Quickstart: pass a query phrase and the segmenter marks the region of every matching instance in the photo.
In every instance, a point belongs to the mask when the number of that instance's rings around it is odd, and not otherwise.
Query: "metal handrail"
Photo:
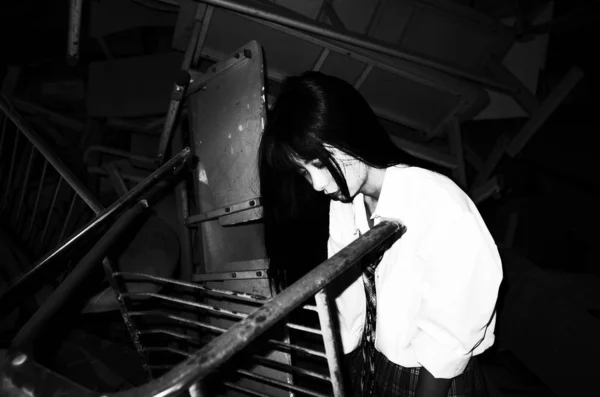
[[[358,265],[363,258],[378,255],[394,243],[407,229],[396,221],[383,221],[335,255],[321,264],[298,281],[213,340],[190,357],[159,378],[137,388],[111,394],[102,394],[103,397],[165,397],[175,395],[188,389],[216,370],[235,354],[241,351],[311,297],[323,290],[332,281],[354,266]],[[0,391],[31,390],[35,389],[41,392],[40,396],[60,391],[66,396],[101,396],[98,392],[83,391],[75,384],[44,370],[34,360],[30,360],[26,352],[18,350],[12,345],[7,355],[8,360],[4,363],[0,376],[9,382],[0,383]],[[32,374],[44,375],[40,380],[30,374]],[[48,389],[37,387],[44,382]]]
[[[46,255],[40,260],[25,274],[20,278],[6,291],[0,295],[0,315],[12,309],[17,301],[21,298],[27,288],[43,281],[43,277],[51,266],[53,260],[83,239],[89,232],[100,228],[111,220],[117,214],[121,212],[132,203],[139,199],[162,180],[164,177],[177,172],[186,164],[191,157],[191,149],[188,146],[155,171],[142,182],[130,190],[116,201],[109,207],[101,212],[92,220],[72,235],[58,247]]]
[[[406,228],[399,223],[385,220],[329,259],[325,261],[312,271],[244,319],[234,325],[225,333],[217,337],[209,344],[199,350],[192,356],[161,377],[135,389],[106,395],[112,397],[127,397],[170,396],[189,388],[195,382],[214,371],[235,354],[241,351],[271,327],[277,323],[305,301],[327,286],[330,282],[355,265],[364,257],[387,248],[405,232]]]

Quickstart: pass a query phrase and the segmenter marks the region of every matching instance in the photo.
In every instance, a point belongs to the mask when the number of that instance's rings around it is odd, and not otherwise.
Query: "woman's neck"
[[[386,169],[375,168],[368,166],[366,180],[363,186],[360,191],[364,196],[364,201],[370,214],[374,212],[376,208],[382,187]]]

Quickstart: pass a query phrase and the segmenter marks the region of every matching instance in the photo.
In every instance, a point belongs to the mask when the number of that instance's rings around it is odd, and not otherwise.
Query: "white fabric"
[[[405,367],[425,367],[435,378],[452,378],[462,373],[471,355],[480,354],[493,344],[495,322],[494,308],[502,275],[501,261],[495,244],[476,207],[465,193],[447,177],[421,168],[397,166],[387,169],[377,206],[372,216],[375,225],[383,218],[397,219],[407,227],[407,231],[385,254],[376,272],[377,309],[376,348],[392,362]],[[354,271],[343,285],[332,286],[339,314],[340,331],[345,354],[353,351],[360,343],[365,317],[365,294],[358,268]],[[359,194],[352,203],[331,202],[328,253],[332,256],[369,229],[363,195]],[[482,341],[472,354],[468,353],[482,337]],[[486,332],[485,327],[494,315]]]

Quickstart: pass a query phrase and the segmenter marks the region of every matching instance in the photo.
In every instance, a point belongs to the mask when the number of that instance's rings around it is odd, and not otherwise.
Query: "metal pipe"
[[[34,147],[32,144],[30,155],[28,161],[22,188],[20,199],[17,208],[16,216],[17,228],[18,230],[19,218],[23,202],[25,198],[25,194],[27,187],[29,179],[31,167],[36,152]]]
[[[303,394],[318,397],[326,397],[326,395],[321,394],[309,389],[280,381],[269,377],[241,369],[237,369],[236,372],[241,375],[259,382],[272,384],[291,391],[301,392]],[[162,347],[157,346],[153,347],[148,347],[146,351],[166,352],[175,354],[190,358],[192,355],[184,351],[170,347]],[[312,376],[322,380],[323,380],[322,376],[313,372],[287,366],[287,370],[291,370],[292,368],[297,372],[302,373],[307,376]],[[265,364],[274,363],[280,364],[269,359],[263,358],[263,360],[256,360]],[[282,363],[278,369],[287,372],[286,369],[281,368],[287,365],[283,364]],[[253,358],[261,358],[257,357],[253,356]]]
[[[142,335],[157,334],[168,335],[173,337],[182,341],[186,341],[191,343],[198,344],[198,340],[190,335],[184,334],[177,332],[164,328],[158,328],[154,329],[150,329],[139,331],[139,335],[142,336]]]
[[[383,42],[364,37],[364,36],[346,31],[341,32],[308,19],[301,19],[296,16],[288,16],[274,10],[241,0],[200,0],[201,2],[238,13],[250,16],[321,36],[366,49],[424,66],[455,76],[479,83],[491,88],[507,91],[513,91],[515,87],[508,87],[501,83],[473,71],[468,71],[411,53],[392,47]]]
[[[213,314],[229,316],[238,319],[242,319],[247,318],[248,314],[209,305],[192,301],[185,300],[155,293],[147,292],[124,292],[121,296],[128,297],[150,297],[181,304],[185,306],[193,307],[205,310]],[[299,330],[304,332],[321,335],[321,330],[301,325],[290,323],[286,323],[285,326],[291,329]]]
[[[17,155],[17,149],[20,136],[17,132],[14,142],[12,155],[9,168],[8,180],[3,201],[3,204],[2,211],[8,203],[8,198],[10,191],[10,187],[12,183],[12,182],[14,163],[16,159]]]
[[[61,232],[57,241],[57,244],[60,244],[68,227],[75,203],[78,196],[75,192],[73,192],[73,196],[70,203],[66,218],[65,218],[63,222],[63,226],[61,230]]]
[[[67,57],[67,63],[72,66],[76,65],[79,59],[80,31],[81,27],[82,7],[83,0],[70,0],[69,23]]]
[[[12,310],[25,289],[32,288],[32,285],[41,285],[45,274],[50,270],[50,264],[59,256],[88,235],[91,231],[96,230],[106,223],[114,215],[120,212],[134,201],[139,199],[141,195],[146,193],[153,187],[163,178],[168,175],[178,172],[191,157],[191,149],[187,146],[181,152],[174,156],[167,162],[120,198],[95,218],[68,238],[64,243],[46,255],[30,270],[13,284],[10,288],[0,295],[0,317],[8,311]]]
[[[26,235],[30,233],[33,227],[33,224],[35,220],[35,215],[36,215],[39,202],[42,190],[47,169],[48,162],[44,158],[44,164],[42,169],[42,173],[39,182],[33,209],[28,228],[25,233]]]
[[[114,269],[109,259],[105,257],[102,262],[103,268],[111,288],[116,295],[116,299],[119,304],[119,308],[126,327],[129,333],[135,348],[142,362],[142,366],[148,379],[152,379],[152,374],[149,365],[148,359],[140,340],[140,333],[131,316],[123,298],[123,292],[125,289],[121,282],[115,277]]]
[[[111,162],[104,166],[104,167],[108,175],[109,180],[111,183],[113,188],[118,195],[121,196],[125,195],[128,190],[128,188],[125,182],[116,166],[114,162]]]
[[[205,304],[172,297],[155,293],[147,292],[124,292],[123,295],[125,297],[149,297],[159,299],[170,302],[180,304],[185,306],[192,307],[204,310],[217,315],[222,315],[232,317],[238,319],[243,319],[249,316],[245,313],[238,312],[217,307]]]
[[[244,348],[309,298],[322,289],[331,281],[356,264],[366,255],[379,252],[393,243],[405,232],[406,228],[397,222],[385,221],[373,228],[332,257],[324,262],[243,320],[233,325],[230,329],[196,352],[193,357],[180,364],[163,376],[140,387],[113,394],[112,397],[170,396],[180,392],[197,380],[203,378]]]
[[[55,187],[53,197],[50,205],[48,211],[41,238],[39,242],[40,246],[44,247],[44,242],[47,232],[50,221],[60,189],[63,179],[63,178],[59,176],[58,181]],[[0,302],[2,302],[2,295],[0,295]]]
[[[279,370],[291,374],[295,373],[303,375],[309,377],[327,382],[331,381],[330,376],[316,372],[280,362],[269,358],[256,355],[252,355],[252,359],[265,366]]]
[[[194,283],[166,278],[143,273],[125,272],[115,272],[115,276],[129,277],[132,279],[156,281],[184,287],[209,294],[223,295],[229,298],[258,303],[263,303],[268,302],[269,298],[244,292],[240,292],[229,290],[208,287]]]
[[[6,133],[6,126],[8,118],[7,114],[6,116],[5,114],[3,120],[2,124],[2,128],[0,138],[0,157],[1,159],[4,141]]]
[[[192,65],[194,59],[194,55],[199,41],[202,29],[202,20],[207,11],[208,7],[207,5],[203,10],[198,3],[196,6],[196,12],[194,18],[194,20],[190,34],[186,51],[185,51],[181,69],[186,71],[190,69]]]
[[[239,369],[236,372],[248,378],[265,383],[274,385],[290,391],[294,391],[299,392],[305,395],[316,397],[330,397],[328,396],[314,391],[304,387],[298,386],[284,382],[262,375],[250,372],[250,371]]]
[[[226,329],[212,325],[200,322],[195,320],[180,316],[175,315],[159,310],[148,310],[146,311],[130,311],[129,315],[133,317],[150,316],[158,316],[163,317],[167,319],[176,321],[185,324],[189,325],[193,325],[203,329],[217,333],[222,333],[226,332]],[[142,336],[146,331],[142,330],[140,333]]]
[[[327,375],[294,366],[288,364],[255,354],[250,357],[253,360],[263,365],[283,372],[292,373],[296,373],[319,380],[330,382],[331,378]],[[151,334],[159,334],[171,336],[181,341],[190,342],[198,346],[197,339],[189,335],[179,333],[166,329],[160,329],[151,329],[140,332],[140,335]],[[182,350],[177,350],[176,353],[190,357],[193,355]]]
[[[191,80],[191,74],[186,70],[180,70],[176,79],[173,89],[162,132],[159,140],[158,163],[162,164],[165,158],[175,124],[178,117],[181,103],[184,97],[185,91]]]
[[[333,326],[332,315],[327,289],[324,289],[315,295],[316,304],[319,311],[319,319],[323,337],[328,364],[331,382],[333,389],[334,397],[341,397],[345,396],[344,389],[344,384],[341,363],[341,348],[337,341],[335,327]]]
[[[212,17],[214,8],[211,6],[206,6],[206,7],[201,23],[201,28],[198,37],[199,37],[196,44],[195,49],[193,52],[193,60],[189,67],[197,67],[199,62],[206,38],[208,30]]]
[[[174,315],[160,310],[153,310],[149,311],[133,311],[129,312],[129,316],[159,316],[185,324],[196,326],[200,328],[220,334],[224,334],[227,330],[223,328],[208,324],[188,318]],[[307,348],[289,343],[271,339],[266,342],[280,349],[293,350],[304,355],[324,359],[326,358],[326,354],[322,352],[313,349]],[[143,335],[151,330],[141,330],[139,335]]]
[[[285,326],[291,329],[297,330],[309,333],[318,335],[322,335],[322,334],[321,330],[305,326],[292,323],[286,323]]]
[[[76,267],[58,287],[40,308],[27,322],[20,330],[11,343],[11,349],[22,350],[27,351],[37,334],[41,331],[44,326],[63,306],[68,300],[72,294],[82,283],[91,271],[105,256],[112,245],[127,231],[129,227],[148,207],[148,203],[145,199],[135,205],[116,221],[106,233],[83,258]]]
[[[230,382],[224,382],[223,385],[235,391],[242,392],[243,395],[246,395],[256,397],[265,397],[264,393],[260,393],[232,383]]]
[[[24,120],[15,112],[10,112],[11,105],[9,101],[0,95],[0,107],[22,133],[50,163],[65,180],[77,193],[96,214],[98,214],[103,211],[102,207],[92,194],[64,164],[47,145],[45,142],[38,137]]]
[[[189,216],[190,212],[189,210],[188,193],[186,184],[186,180],[181,180],[175,188],[175,192],[177,204],[177,214],[179,222],[178,228],[181,236],[181,278],[185,281],[190,282],[194,272],[193,251],[191,230],[185,225],[185,221]]]

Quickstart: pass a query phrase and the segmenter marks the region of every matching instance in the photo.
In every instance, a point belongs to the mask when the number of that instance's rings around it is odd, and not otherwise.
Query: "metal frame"
[[[188,358],[165,375],[141,387],[113,396],[171,395],[184,389],[202,389],[201,380],[253,341],[315,293],[316,307],[306,306],[302,309],[319,312],[320,330],[299,324],[287,323],[288,328],[323,336],[326,353],[312,352],[314,356],[327,358],[330,376],[310,375],[331,382],[336,396],[343,395],[343,381],[341,377],[339,344],[333,327],[328,298],[324,287],[342,272],[355,264],[369,251],[395,240],[404,230],[399,224],[384,222],[279,295],[251,314],[224,310],[190,299],[183,299],[155,293],[125,292],[118,279],[131,276],[209,293],[216,291],[188,283],[133,274],[116,273],[107,260],[102,263],[120,303],[123,316],[137,350],[143,358],[150,351],[166,352]],[[497,80],[465,71],[443,63],[404,52],[378,41],[348,32],[342,32],[314,22],[262,7],[251,5],[245,1],[205,0],[208,5],[202,15],[196,15],[192,37],[182,65],[182,77],[175,83],[160,142],[158,162],[164,162],[168,145],[185,92],[192,78],[193,90],[201,89],[206,82],[197,79],[188,71],[200,58],[214,6],[238,13],[252,20],[322,46],[322,51],[313,68],[318,71],[332,51],[339,51],[365,62],[365,68],[354,83],[355,88],[360,87],[374,67],[402,74],[407,72],[395,61],[404,61],[423,66],[509,93],[514,96],[533,115],[526,126],[511,144],[507,139],[502,140],[486,163],[480,165],[480,172],[470,192],[476,203],[496,193],[501,189],[501,179],[490,178],[503,153],[515,156],[581,77],[581,71],[571,72],[553,95],[542,106],[510,76],[510,72],[496,67]],[[102,258],[111,241],[147,204],[143,200],[122,216],[52,296],[45,306],[21,331],[11,347],[9,354],[11,361],[5,364],[5,373],[16,379],[26,370],[41,371],[28,356],[27,343],[74,289],[77,283],[95,261]],[[132,322],[133,317],[157,315],[222,334],[193,355],[175,347],[143,347],[140,341],[141,335],[168,334],[181,342],[194,339],[188,335],[164,329],[139,330]],[[152,298],[227,316],[241,321],[227,331],[209,324],[160,311],[129,311],[125,300]],[[35,279],[50,259],[55,259],[64,249],[78,242],[80,236],[88,233],[98,225],[108,223],[125,202],[131,202],[147,191],[137,186],[106,210],[96,208],[97,218],[38,264],[24,279]],[[458,182],[466,188],[464,157],[473,157],[463,149],[458,121],[449,115],[451,156],[440,160],[439,154],[432,153],[428,160],[452,169]],[[239,369],[238,375],[313,395],[321,395],[299,386],[292,385]],[[187,195],[184,184],[179,184],[178,191],[182,219],[188,220]],[[271,339],[273,345],[301,351],[299,346]],[[309,375],[308,371],[278,363],[271,363],[291,372],[299,372]],[[15,384],[23,390],[37,382],[29,380]],[[220,292],[238,299],[242,296],[231,291]],[[31,168],[34,152],[32,147],[27,169]],[[172,166],[173,160],[182,161],[175,155],[165,166]],[[147,180],[155,184],[162,176],[153,179],[152,174]],[[227,383],[230,388],[241,390],[241,386]],[[412,149],[422,155],[422,149],[416,145]],[[13,156],[10,167],[11,174],[16,162]],[[259,362],[269,362],[263,357],[256,357]],[[70,204],[69,215],[73,208],[75,196]],[[62,178],[71,181],[67,172]],[[17,283],[17,290],[26,284]],[[310,36],[306,32],[326,38]],[[244,59],[241,55],[234,63]],[[19,204],[17,215],[22,211]]]
[[[198,1],[207,5],[202,15],[202,6],[198,8],[191,35],[182,66],[182,70],[187,70],[196,64],[201,57],[218,62],[222,60],[220,55],[204,51],[203,46],[215,6],[238,14],[242,17],[323,48],[320,55],[313,66],[313,70],[319,70],[332,51],[352,58],[364,63],[365,67],[354,85],[358,88],[375,67],[384,71],[416,80],[423,84],[454,94],[458,93],[439,70],[446,71],[446,65],[442,62],[433,61],[437,66],[425,71],[418,65],[429,64],[422,56],[415,60],[406,60],[404,56],[390,56],[399,50],[386,44],[375,43],[384,46],[385,50],[373,45],[373,40],[345,31],[338,31],[327,26],[298,16],[294,14],[284,15],[285,9],[275,7],[267,8],[256,7],[245,2],[233,1]],[[437,152],[419,143],[409,142],[411,152],[416,156],[446,168],[453,170],[457,167],[457,162],[446,158],[452,156]],[[426,131],[429,127],[416,125],[409,120],[378,109],[374,109],[378,116],[393,122],[411,126]],[[516,93],[520,89],[514,78],[510,84],[496,89],[507,92]],[[286,76],[269,71],[269,79],[278,82],[282,81]],[[459,103],[455,111],[459,111],[465,104]],[[311,25],[306,29],[297,28],[305,25]],[[170,135],[170,132],[164,131],[163,136]],[[191,84],[201,88],[201,83]],[[428,131],[435,135],[437,131]],[[159,157],[163,151],[159,150]],[[362,39],[357,41],[352,38]]]
[[[235,355],[254,342],[262,335],[282,320],[309,298],[317,293],[317,309],[320,314],[321,330],[299,329],[323,335],[327,353],[320,352],[272,339],[266,342],[273,345],[327,358],[331,375],[327,377],[317,373],[260,359],[262,363],[275,365],[284,370],[301,373],[314,379],[332,382],[335,396],[343,396],[339,357],[339,338],[335,337],[331,319],[327,314],[327,298],[320,292],[332,281],[351,268],[361,263],[362,258],[379,253],[392,245],[406,230],[400,223],[385,220],[331,258],[324,262],[297,282],[269,301],[247,294],[234,294],[230,291],[216,290],[193,284],[145,275],[133,274],[128,275],[168,283],[230,298],[265,303],[249,315],[238,313],[225,314],[243,319],[225,330],[200,322],[159,312],[153,314],[164,314],[175,319],[221,334],[194,354],[190,354],[175,348],[155,348],[160,351],[173,353],[187,358],[164,375],[140,387],[112,394],[103,394],[107,397],[172,396],[192,388],[198,390],[203,379],[213,373]],[[27,330],[10,348],[0,374],[4,380],[0,383],[0,391],[21,395],[27,390],[40,390],[40,396],[53,395],[59,391],[66,396],[99,396],[100,393],[90,392],[39,366],[31,356],[23,342],[29,340],[44,322],[38,318],[32,321]],[[277,385],[281,387],[315,396],[325,395],[301,386],[291,385],[240,369],[237,374],[259,381]],[[124,219],[107,234],[94,250],[96,259],[102,257],[109,241],[129,219]],[[69,286],[56,297],[58,290],[47,305],[57,309],[73,290],[76,284],[69,281]],[[181,340],[190,339],[187,335],[179,334],[161,329],[151,329],[149,333],[166,333]],[[182,301],[178,302],[207,310],[213,308],[200,306],[196,301]],[[138,210],[146,205],[142,204],[129,211],[127,218],[133,218]],[[241,390],[245,388],[230,383],[225,385],[233,389]],[[77,278],[90,270],[81,266]],[[129,312],[131,317],[149,313]],[[304,310],[314,311],[316,307],[304,306]],[[257,395],[251,390],[243,390],[251,395]],[[51,314],[41,315],[46,321]],[[115,273],[119,278],[128,274]]]
[[[109,207],[101,212],[92,220],[73,234],[64,242],[55,249],[47,254],[35,264],[36,265],[18,280],[6,291],[0,297],[0,313],[12,309],[23,293],[25,289],[40,285],[43,281],[44,276],[49,272],[56,271],[51,268],[56,265],[56,259],[62,255],[69,248],[81,241],[88,233],[92,233],[105,226],[114,216],[119,214],[130,204],[145,194],[168,175],[179,172],[182,166],[188,161],[191,156],[191,150],[186,148],[171,159],[160,168],[151,174],[143,181],[130,190]]]
[[[548,96],[542,103],[535,106],[531,106],[534,110],[530,115],[530,117],[513,139],[503,134],[497,141],[490,154],[476,176],[469,190],[469,194],[473,195],[490,181],[495,170],[505,154],[511,157],[516,157],[528,142],[584,76],[583,71],[577,66],[571,68],[558,85]]]
[[[344,43],[348,45],[355,46],[383,54],[419,65],[424,66],[492,88],[504,92],[515,92],[514,87],[474,72],[468,72],[454,66],[403,51],[380,41],[367,38],[364,36],[347,31],[341,32],[325,25],[316,23],[307,18],[301,18],[284,14],[284,10],[276,11],[272,8],[268,8],[252,4],[244,0],[202,0],[203,3],[260,19],[297,30],[314,34]]]
[[[463,70],[441,62],[410,54],[368,37],[347,31],[334,28],[288,12],[284,8],[265,7],[250,3],[244,0],[199,0],[207,5],[207,13],[213,14],[212,6],[234,12],[248,19],[309,42],[322,46],[323,50],[313,66],[313,70],[319,70],[324,63],[331,51],[342,53],[365,63],[365,68],[354,84],[358,89],[374,67],[402,75],[408,70],[416,76],[422,75],[414,65],[424,66],[443,73],[477,83],[485,87],[511,95],[530,115],[530,119],[508,147],[502,148],[503,142],[499,141],[494,153],[507,153],[511,158],[515,156],[582,77],[582,71],[576,67],[572,69],[552,94],[541,105],[532,92],[527,89],[519,80],[496,59],[490,59],[486,65],[494,78],[483,77],[474,72]],[[457,183],[472,192],[490,179],[502,155],[489,157],[483,166],[477,162],[473,163],[479,173],[469,187],[466,176],[465,159],[471,163],[473,153],[460,140],[460,127],[457,120],[450,118],[446,123],[449,130],[449,155],[399,137],[392,137],[393,140],[416,156],[440,166],[450,169]],[[199,59],[210,19],[203,19],[202,28],[195,50],[194,59]],[[378,116],[396,122],[405,123],[375,109]],[[213,54],[202,53],[207,59],[220,60]],[[280,81],[286,76],[277,76],[271,73],[270,77],[276,81]],[[326,12],[326,7],[322,7],[322,13]],[[381,0],[376,8],[381,6]]]

